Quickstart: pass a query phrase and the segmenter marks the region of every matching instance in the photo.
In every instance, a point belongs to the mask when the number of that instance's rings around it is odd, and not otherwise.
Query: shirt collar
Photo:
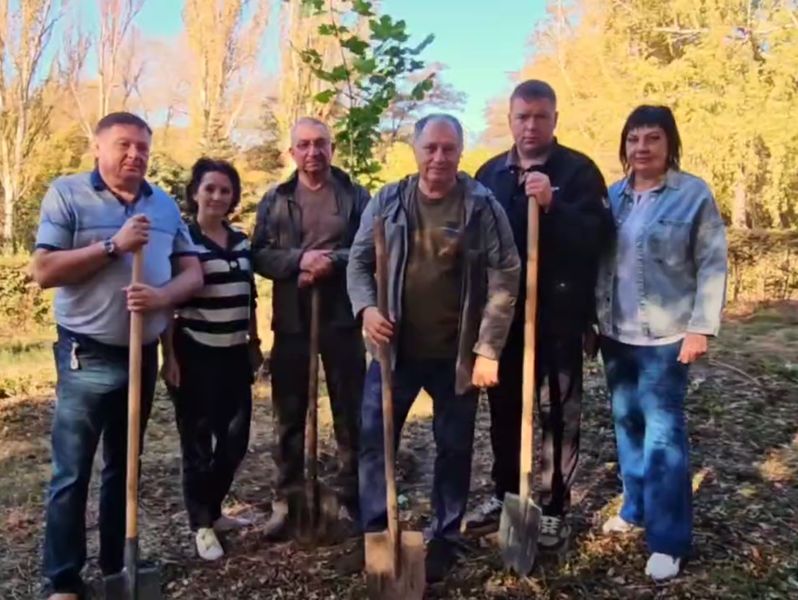
[[[652,192],[659,193],[665,188],[669,188],[673,190],[677,190],[680,188],[682,179],[680,171],[672,168],[667,171],[663,184],[651,190]],[[625,178],[622,190],[622,194],[632,198],[634,194],[633,183],[633,176],[631,174]]]
[[[188,222],[188,229],[193,241],[207,246],[211,245],[215,247],[220,247],[213,240],[204,234],[196,218],[196,215],[193,215]],[[228,231],[228,247],[221,249],[226,251],[234,247],[246,238],[246,234],[232,227],[226,219],[223,223],[224,228]]]
[[[104,180],[103,180],[98,168],[95,168],[91,173],[90,177],[93,188],[97,191],[110,190]],[[153,195],[153,188],[146,180],[142,180],[140,189],[139,197],[144,196],[148,197]]]
[[[505,162],[505,166],[507,169],[518,168],[520,167],[520,161],[518,155],[517,149],[514,144],[511,149],[507,153]]]
[[[525,171],[521,167],[521,163],[517,148],[514,144],[507,153],[504,165],[505,169],[510,170],[517,170],[521,172]],[[553,139],[549,154],[545,161],[540,165],[536,165],[526,170],[528,171],[549,163],[554,155],[558,146],[558,142],[556,136]]]

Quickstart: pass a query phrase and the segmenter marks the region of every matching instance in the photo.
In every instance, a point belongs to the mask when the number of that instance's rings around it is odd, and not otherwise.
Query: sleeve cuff
[[[691,333],[704,335],[712,337],[716,337],[718,335],[720,328],[719,324],[715,325],[694,323],[689,323],[687,327],[687,332]]]
[[[376,307],[376,303],[374,302],[353,303],[352,305],[353,315],[356,319],[360,319],[362,317],[362,313],[369,307]]]
[[[477,342],[473,349],[473,352],[478,355],[487,358],[491,360],[499,360],[500,356],[500,352],[497,352],[495,348],[489,344],[482,342]]]

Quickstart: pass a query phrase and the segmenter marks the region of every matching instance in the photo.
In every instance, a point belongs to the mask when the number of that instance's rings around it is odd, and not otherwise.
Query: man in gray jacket
[[[415,126],[414,147],[419,173],[384,187],[366,207],[352,247],[347,268],[347,285],[355,316],[361,317],[368,342],[375,344],[391,344],[394,358],[394,419],[399,433],[418,392],[424,388],[433,399],[433,426],[437,450],[432,495],[433,515],[426,562],[427,579],[431,582],[442,580],[456,559],[455,545],[468,497],[478,389],[495,385],[498,380],[498,363],[512,319],[519,280],[520,262],[507,217],[486,187],[458,170],[463,144],[463,130],[456,118],[441,114],[424,117]],[[385,530],[386,514],[380,368],[374,360],[367,371],[361,415],[359,466],[361,524],[366,532]],[[377,309],[373,232],[375,217],[383,218],[389,262],[388,274],[389,318],[384,318]]]

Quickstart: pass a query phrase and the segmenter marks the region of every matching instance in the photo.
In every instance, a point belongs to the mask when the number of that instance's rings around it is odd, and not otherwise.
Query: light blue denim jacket
[[[653,339],[668,337],[688,332],[715,336],[719,332],[722,309],[725,301],[727,270],[727,247],[725,227],[710,189],[702,179],[682,171],[670,170],[662,187],[654,191],[655,197],[640,235],[637,240],[637,278],[640,289],[640,315],[645,335]],[[617,334],[613,320],[613,298],[616,263],[616,251],[614,246],[602,257],[596,289],[599,327],[602,334],[611,337]],[[633,203],[631,182],[626,177],[609,187],[610,207],[618,229],[628,215]]]

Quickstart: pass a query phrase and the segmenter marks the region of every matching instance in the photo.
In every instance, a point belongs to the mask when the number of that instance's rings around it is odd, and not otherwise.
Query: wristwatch
[[[115,258],[118,256],[117,249],[116,245],[110,237],[103,240],[103,245],[106,255],[111,258]]]

